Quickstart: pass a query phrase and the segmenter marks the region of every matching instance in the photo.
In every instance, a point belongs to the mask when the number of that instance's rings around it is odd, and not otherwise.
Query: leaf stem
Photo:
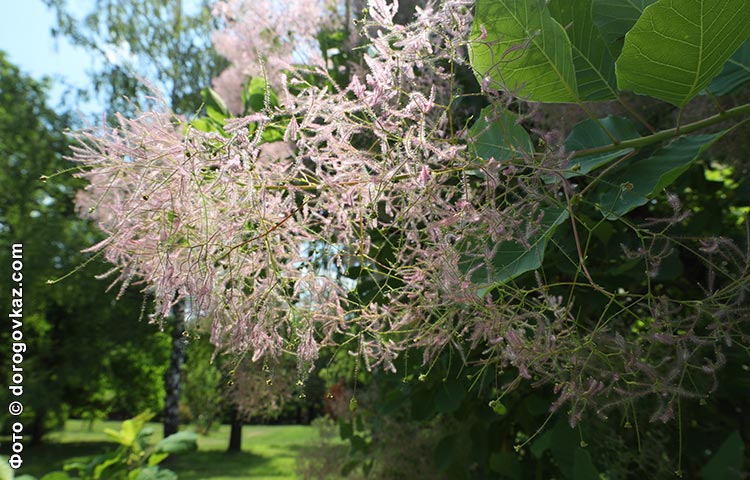
[[[663,130],[647,136],[635,139],[622,141],[618,144],[612,144],[604,146],[581,150],[573,152],[572,158],[579,158],[585,156],[605,153],[630,148],[638,149],[646,146],[684,134],[690,133],[739,116],[750,114],[750,104],[745,104],[719,113],[710,117],[679,127]]]

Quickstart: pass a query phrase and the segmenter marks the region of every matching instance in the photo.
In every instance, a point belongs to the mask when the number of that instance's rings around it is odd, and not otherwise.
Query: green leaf
[[[646,8],[640,18],[626,36],[622,52],[616,63],[618,87],[654,97],[682,107],[709,85],[712,79],[719,74],[724,64],[740,46],[750,34],[750,3],[745,0],[661,0]]]
[[[547,430],[542,434],[530,445],[530,450],[535,459],[540,459],[545,452],[552,447],[553,434],[554,435],[552,430]]]
[[[411,396],[411,416],[413,420],[420,421],[431,419],[435,414],[435,407],[433,397],[434,393],[432,389],[417,389]]]
[[[166,459],[169,455],[169,453],[165,452],[158,453],[156,452],[149,456],[148,462],[148,466],[155,466],[157,465]]]
[[[210,117],[201,117],[203,118],[198,118],[191,121],[190,125],[200,131],[208,133],[211,132],[215,132],[225,136],[227,135],[222,126],[223,125]]]
[[[74,471],[79,474],[87,470],[89,464],[79,461],[69,461],[64,464],[62,468],[66,471]],[[95,457],[98,459],[105,458],[101,454],[99,457]],[[91,463],[93,464],[98,460],[94,459]],[[102,461],[104,460],[99,460]]]
[[[522,274],[539,268],[543,260],[547,243],[557,227],[568,218],[568,212],[566,208],[560,207],[549,207],[543,210],[543,215],[537,232],[529,238],[526,245],[513,241],[505,241],[496,246],[490,265],[477,265],[470,261],[463,261],[461,267],[464,272],[472,271],[472,282],[478,286],[477,294],[482,296],[496,286],[506,283]]]
[[[549,401],[539,394],[531,394],[524,398],[523,405],[526,411],[533,416],[540,416],[545,415],[549,413]],[[580,217],[580,212],[576,216]],[[577,218],[578,221],[581,218]]]
[[[14,480],[14,470],[10,466],[6,457],[0,455],[0,480]]]
[[[266,127],[261,136],[263,143],[271,143],[283,140],[285,129],[274,125],[270,125]]]
[[[705,466],[701,469],[701,477],[705,480],[722,480],[739,479],[743,478],[742,471],[744,452],[744,445],[739,433],[736,431],[730,434]]]
[[[578,447],[580,435],[574,428],[570,427],[564,416],[560,416],[551,431],[551,438],[549,447],[551,454],[563,475],[564,478],[575,480],[575,463],[576,465],[575,451],[581,447]]]
[[[138,472],[137,476],[134,476],[135,480],[177,480],[178,477],[173,471],[165,469],[161,469],[158,467],[149,467],[143,469]]]
[[[219,121],[223,121],[232,116],[230,111],[226,104],[219,94],[210,87],[205,87],[201,92],[208,115]]]
[[[178,432],[165,438],[158,443],[155,448],[155,452],[160,453],[176,454],[196,450],[197,448],[197,436],[196,432],[185,431],[181,432]]]
[[[219,125],[224,126],[226,122],[225,121],[227,117],[210,107],[206,107],[206,113],[208,117],[209,118],[214,121],[218,123]]]
[[[119,444],[129,447],[134,444],[138,431],[132,420],[127,420],[122,423],[119,431],[112,429],[104,429],[104,433]]]
[[[248,114],[254,112],[262,112],[265,108],[266,94],[268,97],[269,107],[273,107],[278,106],[278,98],[276,94],[270,87],[263,78],[257,77],[252,77],[247,83],[242,92],[242,98],[244,114]]]
[[[459,442],[459,435],[454,433],[446,436],[441,439],[436,446],[433,452],[435,465],[439,471],[444,471],[448,469],[455,460],[456,460]]]
[[[68,480],[71,478],[70,477],[67,473],[59,471],[57,472],[52,472],[44,475],[40,480]],[[20,477],[17,477],[16,480],[24,480]]]
[[[145,450],[149,446],[150,442],[150,438],[154,432],[153,428],[149,426],[145,426],[137,433],[136,438],[136,444],[140,450]]]
[[[578,102],[577,88],[571,43],[563,27],[553,19],[543,0],[478,0],[469,48],[471,64],[481,84],[486,76],[491,80],[493,87],[508,91],[526,100],[538,102]],[[482,26],[487,31],[487,38],[482,38]]]
[[[501,109],[491,105],[482,110],[479,117],[469,130],[469,145],[473,153],[482,159],[511,160],[525,154],[531,154],[534,150],[534,145],[528,133],[518,122],[519,116],[505,109]]]
[[[709,92],[715,95],[725,95],[730,94],[750,80],[750,40],[747,40],[732,56],[725,65],[721,73],[713,80],[708,89]]]
[[[727,132],[721,132],[716,134],[709,134],[681,137],[670,144],[658,150],[648,158],[636,160],[623,166],[602,180],[603,185],[598,188],[594,196],[599,209],[607,219],[614,220],[634,209],[647,203],[652,198],[673,182],[707,149]]]
[[[490,455],[489,462],[489,466],[490,470],[501,475],[501,478],[519,479],[522,478],[522,468],[517,456],[510,452],[495,452]]]
[[[571,152],[585,150],[591,148],[612,145],[612,139],[605,133],[605,129],[619,141],[634,139],[640,137],[635,125],[629,118],[609,116],[598,120],[588,119],[575,125],[564,143],[566,151]],[[633,151],[632,147],[607,153],[583,156],[572,160],[564,173],[566,178],[587,174],[593,170],[605,165],[613,160]]]
[[[434,398],[435,408],[438,412],[447,413],[453,412],[459,409],[466,392],[463,384],[454,380],[452,381],[442,382]]]
[[[617,95],[615,87],[616,83],[614,59],[607,48],[606,43],[594,22],[593,10],[594,0],[553,0],[547,5],[554,19],[566,28],[572,45],[573,58],[576,74],[578,94],[582,100],[595,101],[615,99]]]
[[[99,457],[92,462],[87,469],[88,470],[94,465],[93,474],[95,479],[100,479],[109,467],[115,466],[119,464],[125,464],[128,462],[118,454],[111,457],[107,457],[103,456]]]
[[[589,452],[582,448],[576,448],[574,454],[573,473],[574,471],[573,477],[577,480],[598,480],[599,476],[592,462]]]
[[[654,3],[657,0],[593,0],[593,18],[613,57],[616,57],[620,54],[626,33],[632,28],[640,17],[646,7]]]

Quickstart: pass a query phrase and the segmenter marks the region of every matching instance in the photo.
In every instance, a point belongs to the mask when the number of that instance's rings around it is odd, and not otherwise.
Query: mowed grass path
[[[164,465],[177,473],[181,480],[218,480],[241,479],[266,480],[292,480],[298,478],[295,473],[297,455],[301,449],[317,440],[318,432],[314,427],[297,425],[285,426],[244,426],[243,431],[243,449],[241,453],[231,454],[226,453],[229,436],[229,426],[223,425],[213,430],[208,436],[198,436],[198,451],[170,457]],[[93,456],[116,448],[103,431],[107,428],[118,430],[121,422],[100,421],[95,423],[91,430],[87,421],[69,420],[64,430],[49,434],[44,444],[34,448],[29,447],[24,450],[24,465],[17,473],[28,473],[41,478],[42,474],[61,469],[63,463],[71,458]],[[151,438],[155,444],[162,438],[162,424],[148,423],[154,432]]]

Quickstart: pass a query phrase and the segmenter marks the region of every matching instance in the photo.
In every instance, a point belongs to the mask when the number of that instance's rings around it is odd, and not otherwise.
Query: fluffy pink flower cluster
[[[354,66],[351,84],[337,91],[308,82],[310,72],[325,80],[329,74],[324,65],[308,62],[304,72],[295,70],[291,48],[264,51],[267,73],[285,70],[286,78],[277,82],[281,106],[227,122],[227,137],[190,128],[162,105],[133,119],[118,117],[119,127],[85,131],[74,159],[83,163],[90,186],[79,198],[80,207],[98,222],[109,237],[91,250],[102,250],[125,284],[133,277],[154,290],[158,315],[166,315],[175,301],[191,296],[195,310],[213,319],[212,342],[226,349],[251,352],[254,360],[295,348],[301,363],[312,364],[321,344],[345,344],[371,367],[395,370],[393,360],[406,346],[424,346],[426,361],[449,344],[489,345],[486,356],[528,372],[528,363],[544,357],[544,353],[525,354],[525,335],[543,338],[564,336],[566,312],[552,306],[528,313],[530,301],[545,305],[546,297],[494,299],[477,295],[476,274],[482,267],[491,278],[493,250],[501,240],[526,241],[535,228],[527,219],[542,218],[539,207],[545,188],[539,178],[529,179],[492,160],[479,166],[466,146],[465,131],[453,124],[453,102],[458,96],[449,67],[464,61],[463,47],[471,24],[471,1],[451,0],[417,9],[414,21],[403,26],[393,21],[398,4],[371,0],[364,30],[370,45],[362,65]],[[264,33],[257,26],[258,13],[248,13],[235,2],[221,2],[217,7],[228,28],[216,35],[217,47],[238,65],[248,65]],[[273,38],[295,44],[313,34],[320,10],[296,10],[298,1],[279,8],[260,1],[250,11],[265,8]],[[288,121],[284,143],[260,144],[262,125],[282,117]],[[283,31],[305,18],[299,37]],[[260,126],[252,136],[245,128],[252,123]],[[511,193],[498,200],[500,186]]]
[[[212,38],[216,51],[232,63],[220,76],[213,80],[213,88],[224,98],[232,112],[239,114],[242,110],[241,90],[243,85],[249,77],[267,77],[270,84],[278,88],[280,80],[280,73],[302,63],[315,64],[322,62],[321,53],[317,47],[316,35],[322,27],[334,27],[337,19],[335,7],[325,0],[286,0],[282,2],[267,0],[225,0],[215,3],[213,13],[225,27],[213,33]]]

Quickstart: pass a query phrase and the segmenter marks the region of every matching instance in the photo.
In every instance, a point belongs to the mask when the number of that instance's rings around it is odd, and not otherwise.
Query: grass
[[[234,454],[226,453],[229,435],[229,426],[223,425],[213,430],[208,436],[198,436],[198,451],[170,457],[164,465],[178,474],[181,480],[218,480],[241,479],[266,480],[290,480],[298,478],[295,473],[297,453],[303,448],[318,440],[318,432],[314,427],[297,425],[287,426],[244,426],[243,431],[242,452]],[[120,422],[101,421],[90,425],[88,421],[68,420],[64,430],[49,434],[44,444],[37,447],[28,447],[23,451],[24,465],[17,473],[22,474],[26,473],[40,477],[45,473],[61,469],[62,465],[74,457],[90,457],[115,449],[117,444],[110,442],[103,430],[107,428],[119,430]],[[161,439],[161,424],[149,423],[154,432],[152,439],[154,443]]]

